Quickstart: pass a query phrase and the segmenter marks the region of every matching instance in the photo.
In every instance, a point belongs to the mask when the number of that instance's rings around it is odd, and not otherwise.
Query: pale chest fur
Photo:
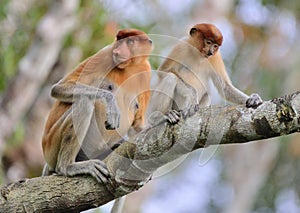
[[[211,66],[206,58],[201,57],[198,52],[191,48],[189,48],[187,52],[181,54],[185,54],[189,55],[189,57],[185,57],[185,61],[179,61],[176,66],[175,70],[182,80],[193,87],[197,91],[198,99],[199,100],[201,99],[203,95],[207,93],[208,87],[209,77],[210,79]]]

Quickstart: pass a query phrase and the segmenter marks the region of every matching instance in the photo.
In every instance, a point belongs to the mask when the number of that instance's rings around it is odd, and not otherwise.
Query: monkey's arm
[[[221,55],[219,51],[215,54],[215,55],[209,58],[209,62],[211,66],[210,66],[212,70],[210,73],[214,84],[218,90],[219,94],[224,98],[229,101],[233,103],[240,104],[245,104],[248,108],[251,107],[255,108],[261,104],[262,104],[262,100],[260,96],[258,94],[254,93],[249,96],[244,93],[235,87],[232,83],[226,71],[226,69]]]
[[[198,111],[199,107],[199,101],[197,97],[197,93],[195,89],[180,78],[178,77],[177,81],[174,94],[174,99],[172,109],[179,111],[183,112],[182,113],[183,118],[185,118],[193,115]]]
[[[108,102],[112,99],[113,95],[110,91],[101,88],[97,88],[76,82],[75,82],[69,81],[71,82],[59,82],[52,87],[51,92],[51,96],[63,102],[68,103],[72,103],[77,99],[83,96],[84,96],[90,99],[99,99],[104,102]]]
[[[93,56],[88,58],[82,62],[68,75],[52,87],[51,92],[51,96],[63,102],[68,103],[73,103],[75,99],[79,98],[83,95],[91,99],[95,98],[99,99],[105,103],[110,102],[112,95],[108,90],[113,88],[114,85],[103,77],[100,76],[105,75],[98,71],[94,72],[95,68],[102,70],[104,67],[98,67],[97,61],[103,52],[101,49],[98,53]],[[99,85],[96,87],[91,86],[95,80]]]
[[[157,75],[158,77],[156,86],[151,90],[151,94],[150,101],[147,113],[148,121],[148,122],[151,126],[156,125],[163,122],[167,120],[171,123],[177,123],[180,117],[178,113],[174,110],[172,108],[174,100],[175,90],[177,83],[177,77],[172,73],[168,73],[160,71],[158,71]]]
[[[105,165],[103,162],[97,159],[91,160],[86,160],[79,162],[74,162],[80,150],[89,128],[90,128],[92,116],[94,112],[94,104],[85,97],[83,97],[76,102],[72,104],[72,108],[65,112],[63,116],[54,124],[43,142],[43,149],[46,161],[47,161],[47,167],[51,172],[55,172],[61,175],[68,176],[74,176],[82,174],[89,174],[95,178],[99,182],[107,182],[109,175]]]
[[[119,127],[120,121],[120,112],[115,99],[112,93],[105,89],[100,89],[79,83],[75,83],[71,81],[62,83],[59,82],[53,86],[51,92],[51,96],[63,102],[69,103],[73,103],[81,99],[87,102],[99,101],[105,104],[106,108],[107,120],[105,123],[107,129],[114,129]],[[104,87],[108,86],[106,84],[102,83],[102,86]],[[109,84],[112,88],[114,86]],[[90,103],[85,103],[88,104]]]

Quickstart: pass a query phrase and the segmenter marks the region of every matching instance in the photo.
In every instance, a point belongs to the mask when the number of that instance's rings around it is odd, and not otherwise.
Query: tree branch
[[[256,109],[248,109],[242,106],[230,106],[220,107],[216,106],[200,109],[197,114],[173,126],[163,123],[145,130],[129,141],[124,142],[110,155],[105,160],[114,178],[110,184],[104,185],[99,184],[92,178],[88,176],[71,178],[56,176],[42,177],[24,180],[19,182],[10,184],[1,188],[0,205],[0,212],[76,212],[100,206],[116,198],[136,190],[145,184],[150,178],[152,173],[161,166],[181,156],[194,150],[212,145],[236,143],[244,143],[252,141],[300,132],[300,91],[296,93],[280,98],[265,102]]]

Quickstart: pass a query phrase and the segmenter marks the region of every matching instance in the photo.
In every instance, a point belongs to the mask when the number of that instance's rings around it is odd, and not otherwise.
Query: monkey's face
[[[200,51],[202,56],[206,58],[207,58],[213,55],[218,51],[219,47],[219,45],[211,40],[209,39],[204,39],[203,42],[203,46],[202,44],[203,48]]]
[[[204,23],[202,24],[198,24],[191,28],[190,33],[191,38],[193,41],[193,45],[197,48],[198,48],[201,54],[201,56],[207,58],[215,54],[218,50],[221,45],[222,45],[223,39],[222,33],[220,31],[217,27],[211,24],[208,24]]]
[[[113,62],[118,66],[123,63],[127,62],[132,56],[131,50],[131,46],[133,42],[132,39],[126,38],[128,39],[124,39],[116,41],[113,50]]]
[[[135,63],[136,58],[143,57],[148,57],[152,49],[152,42],[146,34],[140,31],[133,29],[124,29],[126,30],[121,30],[117,35],[117,39],[113,47],[113,59],[114,63],[118,68],[123,69],[132,63]]]

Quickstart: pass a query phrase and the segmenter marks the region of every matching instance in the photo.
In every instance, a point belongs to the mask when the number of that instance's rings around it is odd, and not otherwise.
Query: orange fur
[[[145,112],[148,106],[150,89],[151,67],[148,59],[148,55],[152,49],[150,40],[146,34],[140,31],[132,29],[128,29],[119,31],[116,41],[112,44],[100,50],[98,53],[82,62],[77,68],[58,83],[61,85],[75,85],[79,83],[93,87],[99,87],[99,82],[103,79],[107,80],[115,86],[117,91],[120,91],[116,101],[122,112],[126,112],[128,108],[128,123],[123,125],[125,129],[129,129],[130,125],[138,132],[144,125],[144,120]],[[62,136],[65,132],[66,119],[64,115],[68,114],[73,103],[66,103],[60,100],[56,100],[49,114],[45,128],[42,143],[43,150],[46,161],[51,170],[55,170],[62,141]],[[139,43],[134,47],[128,47],[132,54],[129,60],[119,65],[113,60],[113,50],[117,48],[117,44],[122,39],[127,39],[131,35]],[[97,118],[97,122],[103,122],[99,125],[103,125],[106,116],[103,104],[96,101],[94,114]],[[138,104],[138,109],[133,112],[129,105],[128,100],[123,101],[123,96],[129,94],[136,97]],[[114,135],[114,139],[121,138],[116,130],[111,130],[105,132],[103,137],[108,139]],[[126,116],[121,114],[121,118]]]

